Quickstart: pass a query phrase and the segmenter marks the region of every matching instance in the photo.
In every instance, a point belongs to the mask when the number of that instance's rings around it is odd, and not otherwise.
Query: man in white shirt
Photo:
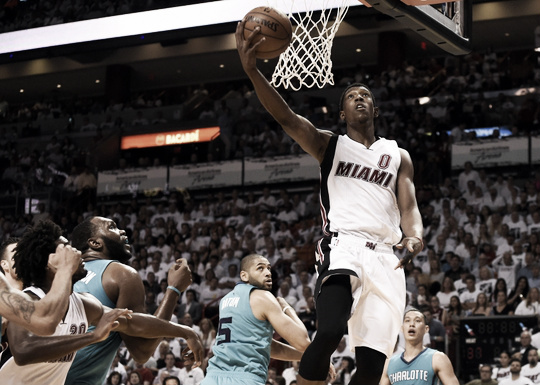
[[[522,369],[520,360],[514,357],[510,362],[510,376],[499,382],[499,385],[533,385],[533,382],[528,378],[521,375],[521,369]]]
[[[180,373],[179,373],[178,377],[181,381],[181,385],[199,385],[204,378],[204,373],[202,369],[198,367],[193,368],[193,356],[187,356],[184,360],[184,367],[180,369]]]
[[[165,367],[160,369],[159,370],[153,382],[154,385],[161,385],[166,377],[173,376],[180,377],[180,368],[175,367],[176,361],[176,357],[172,352],[168,352],[165,356]]]
[[[483,292],[476,287],[476,279],[474,275],[468,274],[465,279],[466,286],[466,290],[461,293],[459,297],[462,304],[464,310],[471,310],[475,308],[476,301],[478,294]]]
[[[521,375],[528,378],[535,384],[540,384],[540,365],[537,364],[539,359],[538,354],[538,350],[535,348],[531,348],[528,352],[527,358],[529,363],[522,367]]]

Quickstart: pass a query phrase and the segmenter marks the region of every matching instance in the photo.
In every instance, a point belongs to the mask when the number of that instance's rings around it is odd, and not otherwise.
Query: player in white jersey
[[[37,335],[48,335],[52,334],[65,313],[69,300],[72,285],[71,278],[73,274],[78,268],[80,262],[75,257],[80,257],[81,253],[70,246],[59,245],[55,253],[49,258],[49,266],[57,270],[52,286],[46,296],[38,302],[33,301],[29,296],[20,290],[23,287],[18,284],[13,267],[12,255],[16,244],[16,239],[12,238],[0,245],[0,274],[0,295],[0,336],[5,331],[8,321],[20,324]]]
[[[375,137],[374,119],[379,115],[372,93],[364,84],[354,84],[346,88],[340,100],[339,116],[347,125],[347,134],[338,136],[330,132],[317,129],[311,122],[293,112],[284,100],[257,68],[255,52],[259,43],[254,40],[261,31],[257,27],[245,40],[243,34],[245,19],[237,27],[236,42],[243,68],[253,84],[256,94],[264,107],[282,127],[286,133],[319,162],[321,174],[320,200],[324,236],[318,244],[316,299],[318,328],[316,336],[302,357],[297,384],[325,384],[331,355],[347,329],[351,338],[350,344],[355,350],[357,370],[350,384],[378,385],[386,359],[392,352],[401,325],[406,293],[404,272],[400,269],[423,249],[423,227],[415,196],[412,161],[408,153],[398,147],[396,142]],[[399,262],[393,252],[393,245],[408,249],[410,253]]]
[[[63,357],[55,360],[52,362],[44,362],[34,363],[23,366],[19,366],[12,356],[0,370],[0,375],[2,379],[2,384],[63,384],[75,353],[70,353]],[[72,334],[82,334],[86,332],[88,325],[86,314],[82,300],[76,295],[71,294],[69,298],[68,310],[65,316],[52,335],[53,337],[60,336],[66,336]],[[33,294],[39,298],[42,298],[46,295],[42,289],[35,287],[28,287],[25,292]],[[21,377],[21,371],[24,371],[24,376]]]

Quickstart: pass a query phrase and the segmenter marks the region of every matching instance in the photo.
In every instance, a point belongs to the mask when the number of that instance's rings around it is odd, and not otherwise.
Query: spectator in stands
[[[426,325],[429,326],[429,332],[431,344],[430,347],[436,349],[443,351],[445,343],[446,335],[446,331],[445,327],[441,321],[433,317],[433,315],[429,306],[423,306],[419,309],[424,316],[426,321]]]
[[[475,182],[479,180],[479,175],[477,171],[473,169],[473,167],[472,162],[468,161],[464,163],[464,170],[459,174],[458,178],[458,182],[459,190],[462,191],[466,191],[467,183],[470,180],[474,180]]]
[[[513,260],[511,251],[507,251],[500,257],[496,258],[493,262],[493,267],[498,277],[504,279],[508,287],[513,288],[516,283],[516,277],[517,271],[519,267],[518,262]]]
[[[484,292],[480,292],[477,297],[474,306],[475,307],[471,310],[470,315],[477,316],[487,316],[491,315],[492,311],[492,308],[487,296]]]
[[[482,364],[479,368],[479,373],[480,377],[481,378],[472,380],[466,383],[465,385],[496,385],[498,384],[497,380],[491,378],[492,374],[492,369],[491,365],[487,364]]]
[[[165,367],[160,369],[159,370],[152,384],[157,385],[162,384],[165,379],[170,376],[174,376],[179,377],[180,369],[176,367],[176,356],[171,352],[165,353]]]
[[[527,277],[519,277],[514,288],[510,292],[508,296],[508,304],[513,306],[514,311],[519,303],[524,300],[527,296],[529,291],[529,286]]]
[[[522,365],[526,365],[528,362],[528,354],[530,350],[534,349],[536,350],[537,348],[531,344],[531,332],[527,330],[525,330],[521,332],[520,337],[520,341],[519,345],[516,349],[521,355],[521,361]]]
[[[506,208],[506,203],[503,197],[499,195],[498,191],[495,187],[491,187],[485,195],[484,194],[483,206],[487,206],[492,212],[503,212]]]
[[[471,312],[475,308],[478,295],[483,292],[477,288],[476,283],[476,279],[474,275],[468,274],[465,279],[466,289],[459,295],[460,301],[462,304],[463,309],[467,312]]]
[[[514,315],[540,315],[540,292],[538,287],[532,287],[528,292],[524,300],[523,300],[517,305]]]
[[[513,306],[509,305],[507,301],[507,294],[504,290],[499,290],[496,294],[496,301],[493,307],[492,315],[514,315]]]
[[[510,355],[508,351],[504,350],[499,354],[498,366],[493,370],[492,378],[498,381],[510,377]]]

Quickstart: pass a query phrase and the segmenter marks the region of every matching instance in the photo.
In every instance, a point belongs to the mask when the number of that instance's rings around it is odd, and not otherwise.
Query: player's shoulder
[[[434,349],[429,348],[433,355],[432,360],[432,361],[434,369],[439,369],[445,366],[450,365],[451,365],[451,362],[448,356],[444,353]]]
[[[250,292],[250,296],[252,299],[256,299],[262,301],[268,302],[272,302],[277,301],[275,298],[269,291],[261,289],[255,287],[253,288],[252,288]]]
[[[140,276],[136,270],[132,267],[115,260],[111,260],[105,271],[105,274],[118,275],[122,275],[130,279],[136,279],[141,280]]]

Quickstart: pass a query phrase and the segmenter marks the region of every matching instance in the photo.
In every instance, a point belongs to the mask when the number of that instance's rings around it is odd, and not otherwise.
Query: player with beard
[[[455,375],[450,359],[443,353],[433,349],[423,346],[423,339],[425,334],[429,332],[429,327],[426,323],[426,319],[423,313],[417,309],[411,308],[404,314],[402,329],[405,341],[405,349],[403,353],[394,355],[386,362],[386,366],[379,385],[388,385],[396,383],[402,385],[415,385],[423,383],[428,384],[459,385],[459,381]]]
[[[105,307],[94,297],[86,293],[72,293],[66,314],[52,337],[38,337],[15,324],[9,326],[8,333],[11,344],[13,357],[0,369],[0,377],[3,385],[45,384],[52,385],[62,385],[77,350],[90,344],[104,340],[111,330],[115,329],[127,335],[134,335],[142,338],[179,337],[186,339],[189,347],[194,353],[195,359],[199,365],[203,355],[202,345],[198,336],[191,328],[160,320],[153,316],[139,313],[133,313],[127,309],[112,309]],[[14,257],[17,276],[22,280],[26,292],[34,299],[39,300],[49,291],[57,270],[47,265],[50,255],[55,252],[59,244],[67,245],[67,240],[61,236],[61,228],[50,221],[45,221],[28,230],[17,244]],[[73,282],[85,277],[87,273],[80,257],[76,255],[79,267],[73,275]],[[92,331],[87,331],[89,325],[96,326]]]
[[[240,269],[240,282],[220,302],[220,312],[219,329],[215,344],[212,348],[213,356],[210,360],[206,376],[200,385],[264,385],[267,378],[270,358],[288,361],[299,361],[310,341],[306,328],[292,307],[282,298],[275,298],[270,292],[272,281],[270,264],[266,258],[255,253],[242,258]],[[272,339],[274,330],[291,345],[287,345]]]
[[[87,292],[95,296],[104,305],[110,307],[127,308],[136,312],[144,312],[145,292],[142,280],[137,272],[127,264],[132,255],[126,232],[118,228],[113,220],[102,217],[91,217],[76,226],[71,235],[73,246],[81,251],[88,275],[74,285],[74,292]],[[161,339],[149,339],[134,337],[118,332],[112,332],[106,341],[85,348],[79,351],[68,374],[66,385],[83,384],[95,385],[103,383],[122,340],[136,362],[146,362],[155,351]],[[191,284],[191,273],[184,259],[178,259],[168,273],[168,290],[154,315],[159,319],[170,320],[178,300],[179,294]]]

